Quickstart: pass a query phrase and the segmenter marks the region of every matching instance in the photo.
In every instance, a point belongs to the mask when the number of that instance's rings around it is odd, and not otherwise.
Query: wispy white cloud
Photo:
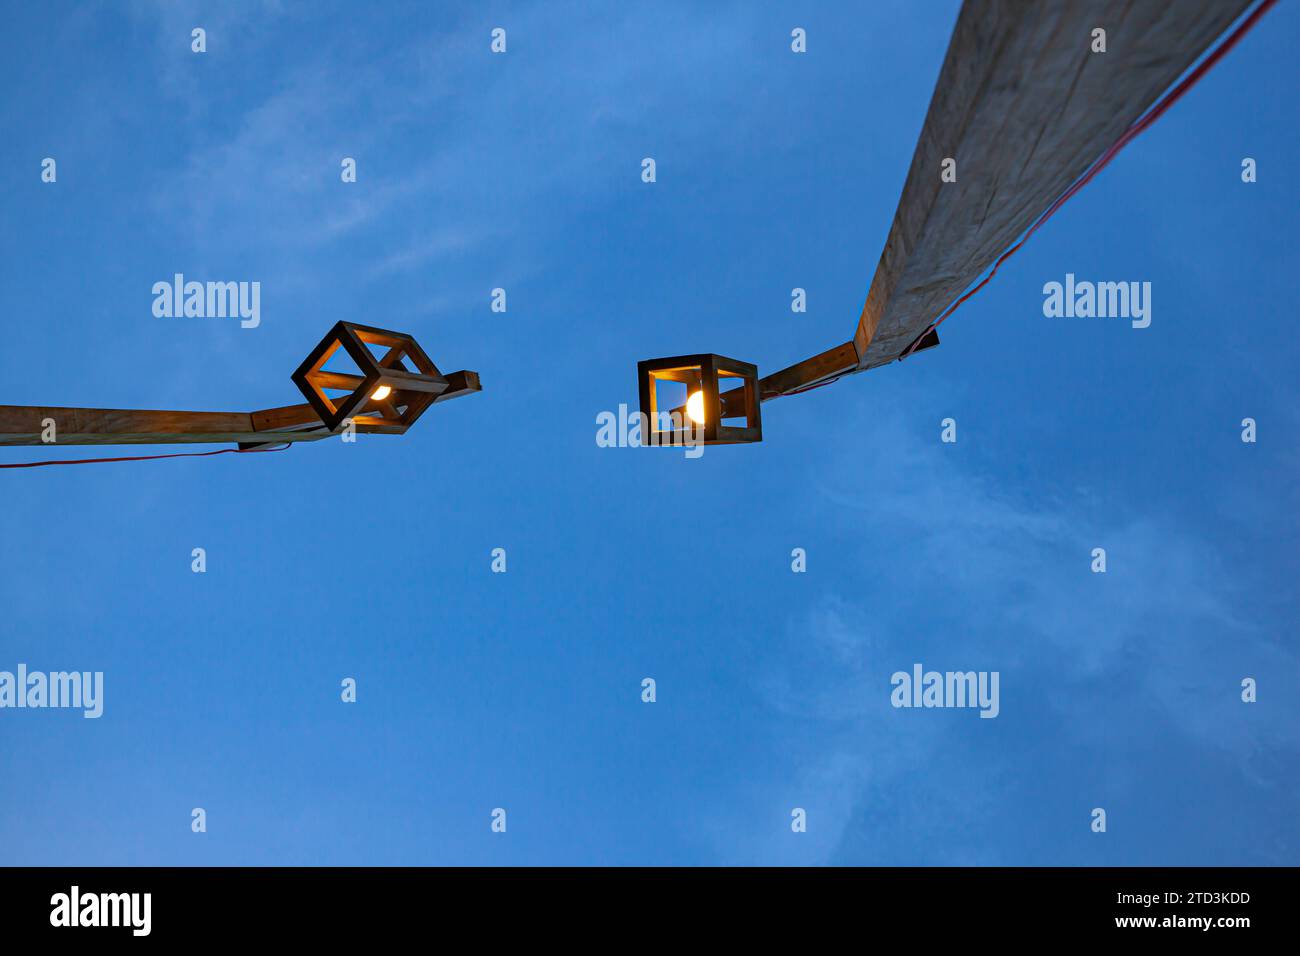
[[[834,863],[846,851],[853,862],[1024,863],[1023,848],[1009,848],[984,824],[998,808],[1021,801],[1033,784],[1012,752],[1008,730],[1034,724],[1057,740],[1057,749],[1090,754],[1114,770],[1111,793],[1130,785],[1144,763],[1152,732],[1172,747],[1191,746],[1261,786],[1279,786],[1278,767],[1260,754],[1300,754],[1300,710],[1274,697],[1274,719],[1262,724],[1239,698],[1239,677],[1253,674],[1274,688],[1294,685],[1300,666],[1295,649],[1243,611],[1238,582],[1207,541],[1163,515],[1122,516],[1098,524],[1096,503],[1081,494],[1041,501],[1007,493],[992,476],[939,442],[937,429],[921,438],[909,428],[901,399],[834,422],[837,431],[858,435],[871,455],[851,446],[815,478],[814,515],[864,543],[848,579],[861,582],[848,593],[827,592],[789,615],[778,650],[767,654],[755,688],[775,716],[774,752],[783,755],[782,772],[742,800],[747,809],[707,825],[722,858],[738,863]],[[889,706],[889,675],[918,661],[933,669],[998,670],[1002,675],[1002,717],[988,722],[965,713],[909,713]],[[816,802],[815,828],[793,843],[773,828],[774,812],[797,801]],[[1096,545],[1107,549],[1108,573],[1092,574],[1089,554]],[[898,841],[915,839],[913,853],[900,855]]]
[[[424,236],[416,243],[405,246],[374,264],[367,273],[372,277],[378,278],[426,265],[444,257],[469,251],[492,235],[489,230],[469,231],[456,228],[442,228]]]
[[[649,30],[664,13],[631,6],[584,14],[587,31],[557,30],[567,20],[550,4],[513,10],[510,19],[511,53],[493,58],[480,22],[411,32],[381,60],[351,56],[344,39],[327,49],[300,45],[248,108],[231,118],[186,69],[173,80],[178,95],[194,104],[185,132],[196,142],[183,168],[161,178],[154,204],[160,217],[173,218],[186,241],[214,251],[235,247],[267,257],[288,272],[321,247],[349,244],[361,272],[377,279],[426,267],[506,230],[514,238],[505,254],[517,275],[537,274],[554,254],[554,238],[566,229],[558,208],[572,215],[601,200],[621,180],[634,181],[647,144],[644,117],[673,115],[673,123],[654,137],[680,170],[711,143],[704,101],[729,95],[683,64],[708,63],[710,78],[726,80],[726,62],[746,50],[744,11],[714,11],[688,31]],[[216,25],[249,33],[254,46],[286,25],[273,7]],[[176,31],[186,34],[197,12],[145,5],[136,9],[156,17],[171,62]],[[344,187],[338,180],[342,156],[358,159],[358,183]],[[673,107],[688,96],[694,109],[680,113]]]

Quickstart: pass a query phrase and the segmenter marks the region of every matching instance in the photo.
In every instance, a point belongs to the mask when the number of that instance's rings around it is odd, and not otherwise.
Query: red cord
[[[773,397],[782,397],[800,394],[833,384],[839,380],[845,373],[841,373],[824,381],[805,386],[785,392],[780,393]]]
[[[1234,32],[1181,81],[1171,89],[1157,105],[1132,124],[1125,132],[1074,184],[1070,186],[1026,232],[1020,240],[998,258],[985,278],[955,301],[944,313],[927,327],[899,357],[900,361],[912,353],[925,335],[939,326],[964,302],[970,298],[990,281],[1002,263],[1022,247],[1033,233],[1101,171],[1121,149],[1149,127],[1175,103],[1225,55],[1230,51],[1277,0],[1265,0],[1237,27]]]
[[[184,457],[205,457],[228,453],[253,453],[283,451],[291,445],[287,442],[279,447],[239,449],[223,449],[199,453],[178,453],[144,456],[135,456],[71,460],[54,460],[24,463],[0,464],[0,468],[25,468],[55,465],[71,465],[95,463],[104,463],[142,461]]]

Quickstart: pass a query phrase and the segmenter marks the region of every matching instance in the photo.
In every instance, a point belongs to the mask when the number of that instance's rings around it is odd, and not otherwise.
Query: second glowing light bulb
[[[704,398],[702,390],[689,395],[686,407],[687,414],[691,420],[698,424],[705,424]]]

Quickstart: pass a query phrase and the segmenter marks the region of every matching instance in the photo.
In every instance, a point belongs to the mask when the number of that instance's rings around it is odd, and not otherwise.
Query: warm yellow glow
[[[704,397],[702,391],[697,391],[689,397],[686,406],[687,413],[691,420],[698,424],[705,424]]]
[[[391,393],[391,388],[386,385],[381,385],[371,394],[371,399],[377,401],[381,401],[389,397]]]

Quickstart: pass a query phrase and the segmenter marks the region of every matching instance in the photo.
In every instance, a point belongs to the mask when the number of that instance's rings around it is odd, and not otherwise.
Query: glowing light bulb
[[[687,416],[697,424],[705,424],[704,397],[702,391],[697,391],[689,397],[686,406]]]
[[[371,399],[375,401],[381,401],[389,397],[391,393],[391,388],[386,385],[381,385],[371,394]]]

